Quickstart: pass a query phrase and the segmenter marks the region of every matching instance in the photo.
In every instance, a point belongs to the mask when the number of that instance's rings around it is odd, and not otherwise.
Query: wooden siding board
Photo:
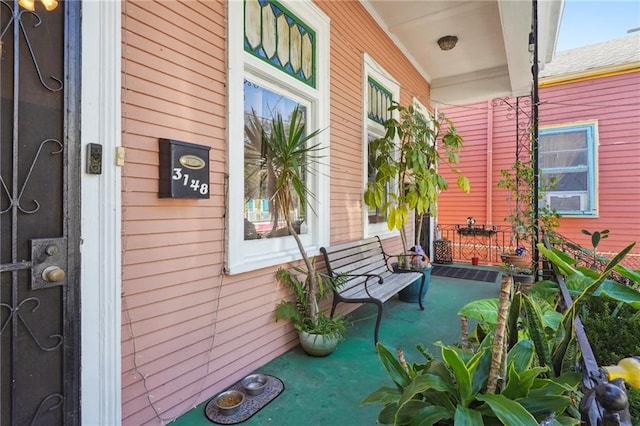
[[[170,219],[164,220],[144,220],[135,222],[131,221],[126,223],[124,233],[129,237],[139,235],[156,234],[173,233],[177,233],[193,231],[198,231],[202,229],[214,229],[219,230],[223,229],[222,219],[213,219],[205,221],[198,219],[185,219],[175,220]]]
[[[176,258],[159,262],[148,262],[144,264],[140,264],[128,265],[123,268],[123,280],[127,281],[127,280],[139,278],[176,271],[186,271],[204,265],[214,264],[211,254],[201,254],[203,255],[193,256],[185,258]]]
[[[207,66],[201,65],[194,70],[189,68],[183,68],[180,63],[171,62],[163,56],[159,56],[148,53],[143,49],[129,44],[122,47],[128,53],[127,59],[123,63],[123,73],[127,76],[129,63],[135,63],[144,68],[154,69],[158,73],[165,74],[170,77],[186,79],[192,83],[208,90],[212,84],[224,84],[226,80],[224,70],[219,68],[225,64],[223,59],[211,58],[211,66]],[[143,75],[138,76],[143,78]]]

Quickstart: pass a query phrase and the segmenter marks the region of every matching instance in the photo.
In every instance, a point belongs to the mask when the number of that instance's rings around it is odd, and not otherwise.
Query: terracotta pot
[[[530,262],[528,258],[524,256],[520,256],[508,254],[501,254],[501,258],[504,263],[507,263],[516,267],[520,267],[525,268],[529,266]]]
[[[477,266],[479,263],[479,257],[475,257],[475,256],[470,260],[472,260],[472,264],[473,266]]]

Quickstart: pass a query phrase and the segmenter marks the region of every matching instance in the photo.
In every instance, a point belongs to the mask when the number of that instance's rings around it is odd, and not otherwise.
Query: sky
[[[563,51],[626,36],[628,30],[635,28],[639,29],[635,34],[640,32],[640,0],[565,0],[556,51]]]

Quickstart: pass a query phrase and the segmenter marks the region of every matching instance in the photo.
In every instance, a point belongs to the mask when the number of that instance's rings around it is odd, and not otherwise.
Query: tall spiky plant
[[[320,158],[318,154],[323,148],[319,144],[309,144],[319,134],[320,129],[306,134],[304,114],[297,106],[292,112],[288,124],[280,113],[272,118],[270,133],[264,132],[263,137],[269,152],[270,163],[275,182],[272,198],[280,216],[285,220],[289,233],[295,240],[305,265],[309,287],[307,294],[309,310],[309,316],[314,323],[318,322],[319,306],[317,296],[319,289],[319,284],[315,267],[308,255],[300,238],[293,225],[292,212],[294,205],[294,198],[298,199],[302,209],[314,211],[308,203],[309,199],[314,199],[315,195],[308,187],[307,177],[313,175]]]

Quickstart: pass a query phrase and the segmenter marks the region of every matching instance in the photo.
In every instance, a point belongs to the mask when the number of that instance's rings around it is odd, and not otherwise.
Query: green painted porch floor
[[[255,371],[279,377],[284,383],[285,389],[279,396],[249,419],[239,424],[246,426],[266,425],[295,426],[374,425],[381,408],[379,404],[360,405],[361,399],[382,386],[392,386],[391,381],[380,363],[373,343],[376,309],[368,303],[350,314],[351,325],[348,329],[347,339],[340,344],[335,352],[327,357],[319,358],[307,356],[298,346]],[[380,342],[394,352],[397,347],[403,347],[407,361],[419,361],[423,359],[416,349],[417,343],[422,343],[434,354],[440,353],[432,343],[439,341],[453,343],[459,340],[460,324],[457,312],[467,302],[478,299],[497,297],[501,278],[500,273],[494,283],[440,277],[432,276],[423,311],[419,310],[418,304],[407,303],[394,298],[385,303],[383,317],[380,329]],[[204,414],[205,402],[176,420],[175,425],[202,426],[215,425]],[[495,269],[490,267],[459,265],[471,268]]]

